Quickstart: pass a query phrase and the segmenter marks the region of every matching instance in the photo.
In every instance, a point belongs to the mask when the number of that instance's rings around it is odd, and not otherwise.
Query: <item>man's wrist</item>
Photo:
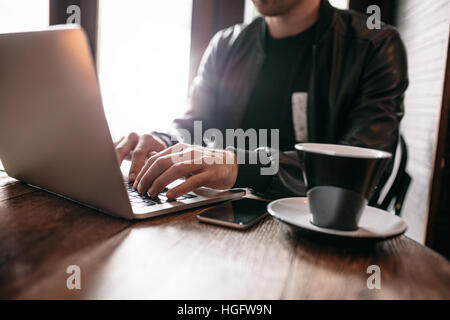
[[[237,176],[236,181],[233,187],[236,188],[251,188],[260,192],[264,192],[267,188],[273,176],[261,174],[261,170],[264,166],[259,162],[258,155],[258,151],[252,151],[233,148],[236,155],[238,167]],[[250,158],[257,159],[256,163],[250,163]]]

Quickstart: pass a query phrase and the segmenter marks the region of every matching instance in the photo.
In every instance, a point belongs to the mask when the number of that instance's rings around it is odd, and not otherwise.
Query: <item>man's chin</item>
[[[257,9],[259,13],[260,14],[265,17],[276,17],[284,15],[292,8],[279,8],[267,7],[269,8],[263,7],[265,8],[257,8]]]
[[[257,10],[262,16],[269,17],[274,17],[283,15],[289,10],[281,10],[277,8],[265,8],[263,9],[257,8]]]
[[[299,0],[282,0],[284,1],[276,0],[277,1],[269,0],[254,0],[253,2],[257,10],[262,16],[273,17],[280,16],[285,14],[291,10],[293,6],[299,2]]]

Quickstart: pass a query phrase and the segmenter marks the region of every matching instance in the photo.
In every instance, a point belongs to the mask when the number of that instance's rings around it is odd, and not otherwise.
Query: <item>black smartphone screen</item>
[[[229,201],[207,209],[199,214],[199,219],[206,218],[209,220],[214,220],[221,221],[237,225],[251,225],[259,220],[267,214],[267,206],[268,202],[254,199],[243,198],[243,199],[233,201]]]

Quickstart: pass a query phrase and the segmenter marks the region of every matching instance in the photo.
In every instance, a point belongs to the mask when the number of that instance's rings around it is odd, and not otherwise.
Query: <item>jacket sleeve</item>
[[[354,102],[346,119],[345,131],[340,141],[341,144],[345,144],[383,150],[389,152],[394,155],[399,137],[399,125],[404,113],[403,101],[405,92],[408,86],[407,65],[406,51],[397,31],[391,28],[387,30],[388,35],[385,41],[374,47],[373,54],[369,57],[363,72]]]
[[[263,148],[259,148],[255,150],[235,150],[236,154],[245,153],[245,158],[250,158],[252,153],[256,154],[258,160],[257,164],[250,164],[248,160],[243,164],[239,165],[238,177],[234,187],[241,188],[250,188],[256,193],[268,198],[277,198],[293,196],[304,196],[306,193],[306,189],[299,163],[297,152],[293,151],[280,152],[277,150]],[[276,174],[264,174],[262,170],[271,167],[273,169],[268,172],[275,170]],[[270,161],[259,161],[261,158],[266,159],[270,159]],[[261,165],[265,162],[267,165]]]
[[[347,118],[346,131],[339,143],[382,150],[392,153],[392,157],[385,170],[380,177],[379,186],[383,186],[391,175],[400,134],[400,122],[404,114],[404,94],[408,86],[407,63],[407,57],[406,50],[396,29],[390,28],[388,38],[375,48],[373,56],[368,60],[358,89],[358,93],[353,106]],[[377,198],[377,191],[373,197]]]

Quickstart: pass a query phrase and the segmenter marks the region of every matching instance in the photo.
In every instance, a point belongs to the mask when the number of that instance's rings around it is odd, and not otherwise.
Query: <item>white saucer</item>
[[[328,235],[336,237],[352,238],[372,240],[382,240],[394,237],[403,234],[407,228],[406,222],[400,218],[386,211],[376,208],[367,206],[365,209],[358,225],[358,229],[353,231],[343,231],[318,227],[310,223],[311,215],[309,207],[308,198],[287,198],[274,201],[269,204],[267,208],[268,212],[274,217],[292,227],[306,231]]]

